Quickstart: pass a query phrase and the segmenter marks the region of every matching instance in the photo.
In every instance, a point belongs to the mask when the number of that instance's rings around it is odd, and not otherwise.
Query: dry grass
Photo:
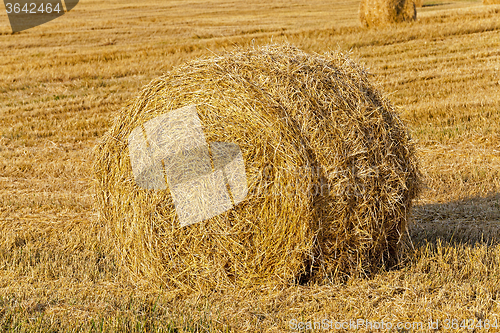
[[[414,0],[415,6],[418,8],[423,6],[424,2],[424,0]]]
[[[500,4],[500,1],[498,0],[483,0],[483,4],[487,5],[496,4]]]
[[[496,6],[484,6],[478,1],[433,1],[419,11],[418,22],[369,30],[358,27],[357,0],[333,3],[329,1],[257,2],[212,2],[209,8],[201,2],[131,3],[83,1],[69,14],[43,26],[13,36],[8,32],[6,16],[0,16],[0,204],[0,321],[4,332],[17,327],[19,331],[102,331],[160,331],[224,331],[284,331],[290,319],[389,319],[396,321],[456,318],[461,319],[499,319],[499,263],[500,177],[500,88],[498,41],[500,31],[499,10]],[[101,240],[100,230],[94,223],[90,150],[111,126],[114,114],[148,82],[187,60],[240,46],[288,41],[308,52],[323,52],[336,49],[351,50],[350,57],[366,65],[394,105],[402,106],[400,111],[415,138],[427,186],[413,210],[411,231],[416,251],[410,251],[401,269],[380,273],[369,279],[357,278],[329,286],[299,286],[280,289],[244,289],[186,297],[154,288],[138,288],[118,267],[118,260]]]
[[[362,26],[367,27],[371,27],[380,26],[398,23],[415,21],[417,17],[416,4],[413,0],[362,0],[359,7],[359,18]]]

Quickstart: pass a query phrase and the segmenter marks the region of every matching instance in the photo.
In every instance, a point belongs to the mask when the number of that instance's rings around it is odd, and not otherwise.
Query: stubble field
[[[271,332],[291,331],[290,321],[303,322],[365,320],[381,322],[417,322],[409,331],[428,331],[428,326],[419,327],[418,322],[438,321],[442,330],[451,319],[475,321],[474,332],[486,331],[484,323],[500,323],[500,171],[500,5],[483,6],[480,0],[426,0],[415,23],[369,30],[359,27],[357,12],[359,1],[290,0],[286,1],[115,1],[82,0],[71,12],[50,23],[12,35],[2,6],[0,18],[0,331],[75,332],[147,331],[170,332],[196,331]],[[341,285],[295,286],[283,289],[250,289],[187,295],[134,282],[119,268],[110,246],[96,222],[91,173],[91,149],[111,125],[114,114],[148,82],[189,59],[230,50],[237,46],[248,47],[270,43],[288,42],[308,52],[349,51],[353,59],[365,65],[391,101],[398,106],[416,142],[426,185],[412,212],[410,231],[414,245],[407,248],[407,258],[398,269],[382,272],[370,278],[353,278]],[[372,331],[361,325],[359,331]]]

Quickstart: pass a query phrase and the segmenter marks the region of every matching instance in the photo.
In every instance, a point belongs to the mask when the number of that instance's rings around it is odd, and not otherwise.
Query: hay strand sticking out
[[[175,69],[147,85],[138,97],[119,112],[112,127],[96,147],[94,169],[96,179],[97,203],[102,223],[107,226],[125,267],[137,278],[165,286],[190,290],[222,289],[234,285],[270,284],[274,285],[341,278],[354,274],[369,274],[386,265],[397,262],[401,236],[406,228],[407,215],[419,187],[419,175],[412,142],[392,106],[368,79],[365,70],[340,53],[311,55],[289,45],[270,45],[250,50],[242,50],[188,63]],[[153,190],[140,187],[134,178],[128,144],[135,128],[147,128],[150,120],[188,106],[195,106],[207,142],[229,143],[241,154],[247,179],[248,191],[234,202],[234,207],[204,221],[185,226],[181,225],[167,175],[167,189]],[[217,146],[212,144],[211,154],[218,154]]]
[[[365,27],[369,27],[382,26],[397,23],[408,22],[415,21],[417,17],[416,4],[414,0],[362,0],[359,9],[359,16],[361,25]]]

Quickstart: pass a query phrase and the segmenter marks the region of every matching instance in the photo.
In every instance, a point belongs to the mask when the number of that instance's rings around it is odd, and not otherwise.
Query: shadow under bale
[[[473,197],[451,202],[419,205],[415,206],[412,213],[415,223],[412,223],[409,229],[409,233],[415,246],[419,246],[428,242],[436,245],[439,241],[444,243],[453,244],[459,243],[472,245],[481,244],[493,245],[500,244],[500,194],[496,193],[483,197]]]

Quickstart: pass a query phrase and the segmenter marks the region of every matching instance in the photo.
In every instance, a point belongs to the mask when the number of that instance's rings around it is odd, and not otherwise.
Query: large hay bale
[[[136,99],[119,112],[112,127],[96,148],[95,174],[97,181],[97,199],[101,221],[108,226],[126,267],[137,277],[171,287],[197,290],[263,283],[282,284],[340,278],[353,274],[369,274],[384,266],[397,262],[398,250],[412,200],[418,192],[419,176],[412,142],[392,106],[368,79],[365,71],[343,54],[311,55],[289,45],[272,45],[246,51],[240,51],[191,62],[175,69],[147,85]],[[138,149],[129,147],[132,136],[151,141],[154,119],[179,119],[180,115],[188,115],[190,124],[178,122],[162,134],[175,141],[174,132],[185,134],[184,144],[198,140],[186,133],[204,132],[203,149],[209,141],[215,170],[220,170],[216,158],[220,152],[212,143],[225,143],[236,147],[234,156],[241,154],[248,187],[246,197],[235,200],[234,207],[198,223],[186,223],[172,195],[178,196],[177,185],[182,177],[182,171],[173,177],[169,170],[173,160],[164,161],[166,176],[158,180],[167,187],[157,190],[148,189],[135,177],[129,154]],[[205,173],[214,169],[209,164]]]
[[[359,17],[362,26],[367,27],[381,26],[391,24],[404,22],[415,21],[417,16],[415,0],[361,0],[359,11]]]
[[[500,4],[500,0],[483,0],[483,4],[486,5],[496,4]]]

